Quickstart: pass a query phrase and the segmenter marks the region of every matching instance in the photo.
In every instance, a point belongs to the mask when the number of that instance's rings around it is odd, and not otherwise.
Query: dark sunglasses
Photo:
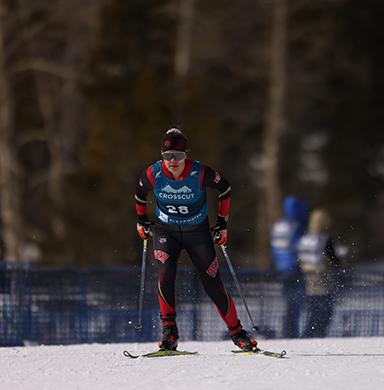
[[[186,153],[182,151],[176,151],[174,152],[164,152],[162,153],[163,159],[167,161],[171,161],[173,159],[177,160],[175,161],[180,161],[186,158]]]

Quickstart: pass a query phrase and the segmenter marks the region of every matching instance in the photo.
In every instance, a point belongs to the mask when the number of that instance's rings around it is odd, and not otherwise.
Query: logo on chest
[[[195,195],[192,189],[185,185],[183,187],[179,188],[174,188],[169,184],[159,190],[158,196],[162,199],[173,200],[189,200],[194,199]]]

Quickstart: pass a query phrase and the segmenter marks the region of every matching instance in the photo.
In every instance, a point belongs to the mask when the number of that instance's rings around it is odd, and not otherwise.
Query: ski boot
[[[243,328],[236,333],[231,336],[232,340],[236,346],[237,346],[244,351],[247,352],[251,351],[256,352],[257,350],[257,341],[250,336],[248,332],[246,332]]]
[[[170,325],[163,325],[163,337],[161,341],[159,342],[159,346],[160,350],[171,350],[175,351],[177,349],[178,343],[179,334],[178,333],[178,329],[176,325],[176,323],[174,323]]]

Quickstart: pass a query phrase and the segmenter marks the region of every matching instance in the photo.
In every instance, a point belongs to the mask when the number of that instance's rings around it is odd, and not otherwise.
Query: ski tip
[[[281,359],[282,358],[285,357],[286,353],[287,354],[285,350],[282,350],[280,354]]]
[[[125,351],[124,349],[123,354],[125,357],[135,359],[139,357],[140,356],[133,355],[126,350]]]

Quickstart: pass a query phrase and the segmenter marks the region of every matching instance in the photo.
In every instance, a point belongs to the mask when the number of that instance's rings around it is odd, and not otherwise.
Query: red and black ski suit
[[[147,218],[147,196],[149,192],[154,191],[158,211],[155,225],[153,229],[154,256],[158,264],[158,297],[160,308],[160,315],[164,326],[175,322],[176,312],[175,283],[177,268],[177,263],[181,250],[185,249],[198,272],[205,290],[214,303],[220,315],[229,329],[230,334],[235,334],[242,328],[237,315],[234,302],[225,289],[220,277],[219,264],[215,250],[214,243],[209,228],[208,218],[206,217],[197,224],[191,223],[186,224],[168,223],[167,210],[176,213],[174,206],[161,205],[160,210],[158,203],[162,201],[161,196],[156,196],[157,181],[162,177],[167,181],[167,185],[161,189],[165,191],[162,196],[170,198],[176,196],[172,186],[173,182],[181,181],[185,182],[198,172],[198,183],[200,191],[204,193],[204,200],[206,204],[205,193],[205,188],[211,188],[219,191],[218,217],[227,217],[229,211],[231,190],[229,182],[218,173],[207,166],[201,165],[199,170],[195,172],[194,167],[197,162],[187,159],[184,171],[176,181],[161,160],[153,164],[144,171],[140,179],[135,196],[136,202],[136,211],[139,221]],[[188,185],[183,185],[177,191],[188,194]]]

